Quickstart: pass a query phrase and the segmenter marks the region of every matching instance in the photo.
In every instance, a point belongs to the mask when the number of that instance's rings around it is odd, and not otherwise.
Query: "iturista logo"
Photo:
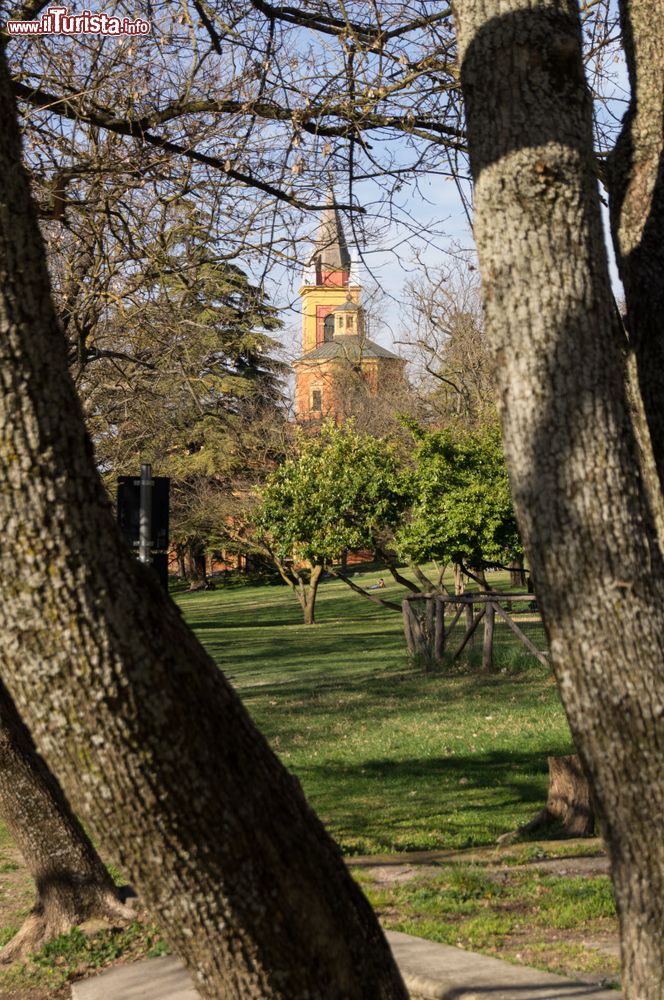
[[[152,31],[152,23],[141,18],[118,17],[104,12],[94,12],[86,9],[78,13],[69,13],[69,7],[53,6],[46,9],[37,20],[7,20],[5,27],[7,32],[12,36],[35,37],[47,35],[107,35],[114,36],[133,35],[149,35]]]

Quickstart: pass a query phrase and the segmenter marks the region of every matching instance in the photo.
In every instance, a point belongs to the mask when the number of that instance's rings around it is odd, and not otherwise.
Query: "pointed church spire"
[[[326,206],[322,213],[312,256],[312,260],[315,262],[320,284],[327,283],[326,276],[336,273],[349,271],[351,259],[336,203],[333,188],[331,182]],[[345,279],[343,283],[347,282],[347,273]]]

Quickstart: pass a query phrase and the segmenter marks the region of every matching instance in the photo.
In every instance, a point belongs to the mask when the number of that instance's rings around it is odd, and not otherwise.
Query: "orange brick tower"
[[[302,300],[302,355],[293,364],[296,375],[296,420],[303,422],[318,421],[330,417],[338,421],[348,416],[340,387],[349,371],[361,374],[373,394],[380,394],[381,387],[403,376],[405,361],[366,337],[364,311],[360,304],[362,289],[358,279],[357,268],[350,255],[332,190],[322,214],[312,256],[304,271],[302,286],[299,293]]]

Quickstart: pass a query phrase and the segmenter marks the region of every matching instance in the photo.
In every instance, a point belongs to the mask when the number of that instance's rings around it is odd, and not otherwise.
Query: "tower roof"
[[[350,269],[351,258],[343,231],[340,216],[335,202],[334,191],[330,188],[326,206],[322,213],[312,256],[313,261],[318,258],[323,269],[331,271],[341,271]]]
[[[356,335],[334,336],[332,340],[322,343],[313,350],[296,359],[294,364],[314,362],[342,358],[352,360],[373,359],[378,358],[394,360],[404,364],[404,360],[387,349],[369,339]]]

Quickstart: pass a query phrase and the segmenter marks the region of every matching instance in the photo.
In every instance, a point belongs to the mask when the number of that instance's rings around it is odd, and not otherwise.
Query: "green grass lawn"
[[[575,978],[580,974],[611,985],[619,985],[619,962],[615,951],[617,918],[608,877],[576,876],[564,871],[565,860],[561,858],[559,875],[537,867],[537,862],[511,868],[505,855],[493,853],[471,864],[455,861],[424,869],[414,868],[399,878],[395,869],[356,869],[354,873],[384,926],[420,937],[538,967]],[[558,850],[538,847],[539,860],[555,857]],[[569,846],[573,857],[579,858],[579,843]],[[383,878],[386,871],[394,878]]]
[[[473,671],[425,674],[408,663],[399,615],[362,599],[338,581],[326,581],[321,587],[315,626],[303,626],[299,607],[285,587],[274,585],[178,595],[177,600],[186,618],[240,694],[256,722],[285,763],[298,776],[312,804],[347,854],[475,846],[492,844],[498,835],[526,821],[543,804],[546,794],[546,755],[572,752],[568,728],[550,672],[512,645],[514,670],[503,652],[496,672],[486,677]],[[383,596],[402,596],[401,588],[389,585]]]
[[[618,959],[604,948],[615,944],[616,918],[608,877],[574,877],[536,868],[537,860],[602,851],[597,842],[525,846],[511,854],[494,848],[498,836],[526,822],[544,805],[547,789],[547,756],[574,752],[569,730],[550,671],[525,652],[504,627],[495,650],[495,671],[486,676],[477,671],[481,642],[460,665],[427,674],[408,663],[399,615],[361,599],[338,581],[326,581],[321,589],[315,626],[303,626],[299,607],[285,587],[276,586],[180,595],[178,604],[219,666],[234,684],[259,727],[285,763],[298,776],[311,803],[347,856],[428,850],[475,849],[418,869],[403,881],[375,881],[380,868],[353,868],[384,926],[571,976],[586,975],[616,985],[619,973]],[[403,592],[390,583],[382,596],[400,598]],[[489,580],[498,589],[508,589],[505,577]]]
[[[377,866],[353,869],[386,926],[563,972],[598,970],[613,977],[618,963],[584,947],[581,936],[592,932],[600,943],[616,932],[607,879],[570,879],[509,864],[531,861],[509,852],[533,852],[541,858],[569,848],[535,845],[494,851],[496,837],[528,820],[545,802],[547,781],[546,755],[572,752],[569,730],[549,671],[503,635],[494,673],[481,676],[472,661],[427,675],[408,662],[399,615],[353,595],[341,582],[329,580],[321,586],[315,626],[303,626],[299,607],[285,586],[271,585],[177,594],[176,599],[187,621],[238,691],[255,720],[287,767],[298,776],[312,805],[348,856],[440,849],[475,849],[413,872],[404,883],[375,881]],[[98,967],[165,951],[157,929],[137,922],[128,928],[63,936],[24,965],[0,972],[0,995],[17,1000],[67,997],[71,980]],[[7,940],[22,921],[33,898],[31,883],[5,830],[0,827],[0,944]],[[402,597],[401,589],[389,583],[383,597]],[[382,575],[374,570],[365,583]]]

